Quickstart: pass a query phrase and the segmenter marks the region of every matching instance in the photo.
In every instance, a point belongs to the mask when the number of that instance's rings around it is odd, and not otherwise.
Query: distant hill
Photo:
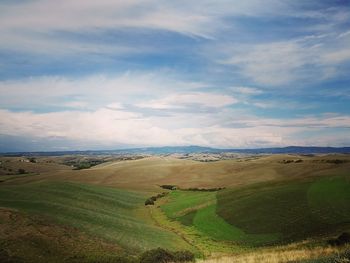
[[[0,153],[0,155],[5,156],[20,156],[24,155],[47,156],[76,155],[78,154],[83,155],[88,155],[131,154],[153,154],[157,155],[179,153],[179,154],[202,153],[222,153],[229,152],[245,154],[316,154],[339,153],[350,153],[350,147],[314,147],[294,146],[270,148],[241,149],[222,149],[206,147],[196,146],[166,146],[162,147],[156,147],[134,148],[127,149],[107,150],[68,151],[40,152],[22,152]]]

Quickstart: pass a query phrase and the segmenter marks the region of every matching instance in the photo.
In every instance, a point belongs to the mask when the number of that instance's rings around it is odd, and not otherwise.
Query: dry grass
[[[199,260],[198,263],[276,263],[293,262],[297,262],[303,260],[309,260],[321,258],[331,256],[341,252],[349,248],[343,247],[344,248],[330,247],[325,247],[303,248],[283,247],[285,248],[276,248],[269,250],[262,250],[260,251],[234,255],[227,257],[212,258],[205,260]]]
[[[350,170],[350,156],[344,155],[320,156],[313,157],[282,155],[273,155],[271,156],[263,156],[257,159],[240,159],[226,160],[206,163],[189,160],[185,160],[168,157],[151,157],[138,160],[128,161],[109,162],[89,169],[79,170],[71,170],[66,166],[61,169],[57,166],[49,171],[42,170],[39,176],[14,180],[13,183],[27,182],[38,180],[57,180],[77,182],[110,186],[121,188],[156,192],[161,190],[157,185],[166,184],[170,184],[177,185],[184,188],[195,187],[209,188],[218,187],[231,187],[239,185],[247,185],[252,183],[275,180],[281,180],[295,178],[303,178],[307,176],[317,176],[346,173]],[[328,159],[331,158],[347,159],[349,162],[341,164],[336,164],[316,161],[324,158]],[[288,159],[302,159],[304,162],[298,163],[283,164],[282,161]],[[16,163],[23,165],[23,163]]]

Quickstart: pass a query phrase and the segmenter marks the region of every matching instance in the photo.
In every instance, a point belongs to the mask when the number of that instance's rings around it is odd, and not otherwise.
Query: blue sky
[[[51,1],[47,0],[0,1],[0,151],[21,151],[107,149],[147,146],[182,145],[197,145],[226,148],[280,147],[289,145],[350,146],[350,1],[248,0],[244,1],[226,0],[180,1],[130,0],[74,0]]]

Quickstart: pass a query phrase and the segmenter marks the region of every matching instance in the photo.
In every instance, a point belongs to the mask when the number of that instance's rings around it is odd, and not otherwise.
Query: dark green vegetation
[[[179,262],[190,262],[194,261],[194,254],[189,251],[180,251],[172,252],[168,250],[160,248],[150,250],[143,253],[140,257],[139,262],[142,263],[154,263]]]
[[[303,260],[296,262],[299,263],[346,263],[350,262],[350,249],[347,250],[341,253],[339,253],[335,255],[329,256],[311,260]]]
[[[154,226],[149,218],[139,209],[143,207],[145,197],[143,194],[105,187],[96,186],[73,183],[39,182],[29,184],[14,186],[2,186],[0,189],[0,207],[5,207],[14,208],[30,214],[43,216],[54,219],[55,222],[77,228],[93,236],[99,237],[119,245],[124,249],[133,253],[138,253],[145,250],[155,248],[159,246],[175,250],[184,249],[188,249],[187,244],[174,234],[158,227]]]
[[[86,169],[88,169],[92,167],[100,164],[104,162],[103,161],[97,160],[91,160],[87,161],[83,161],[72,164],[73,165],[75,170]]]
[[[174,190],[178,188],[174,185],[161,185],[160,187],[164,189],[170,190]]]
[[[346,177],[328,177],[330,178],[265,183],[261,183],[245,187],[224,190],[215,192],[177,191],[170,193],[169,202],[161,207],[168,217],[179,221],[185,226],[193,226],[203,234],[217,241],[231,241],[242,245],[255,246],[281,244],[300,241],[310,238],[321,239],[341,233],[350,229],[350,180]]]
[[[193,227],[198,231],[198,234],[216,241],[228,241],[237,242],[244,239],[253,242],[260,241],[261,238],[269,239],[273,239],[275,236],[265,235],[261,236],[253,235],[248,235],[237,227],[228,223],[216,213],[217,207],[217,192],[207,191],[202,192],[200,191],[176,191],[170,193],[169,202],[162,206],[162,208],[165,213],[170,219],[177,220],[183,224],[184,226]]]
[[[343,177],[333,177],[329,178],[300,182],[260,184],[244,188],[225,191],[218,193],[218,206],[217,213],[229,223],[237,227],[248,234],[261,235],[270,235],[276,238],[273,240],[262,239],[262,244],[284,243],[303,240],[304,239],[322,237],[343,231],[350,228],[350,183],[348,179]]]
[[[348,244],[350,244],[350,233],[346,232],[343,233],[336,238],[332,239],[331,239],[327,241],[328,243],[329,244],[333,246],[342,246]]]
[[[158,194],[149,198],[145,201],[145,205],[154,205],[154,202],[158,199],[163,197],[167,195],[167,193],[165,192]]]

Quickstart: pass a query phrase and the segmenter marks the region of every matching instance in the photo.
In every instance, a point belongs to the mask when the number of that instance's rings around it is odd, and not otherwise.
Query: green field
[[[273,242],[266,241],[261,244],[280,243],[286,243],[300,241],[309,238],[320,238],[338,234],[343,231],[350,230],[350,182],[348,178],[340,177],[330,177],[328,178],[301,182],[297,182],[261,184],[240,189],[223,191],[218,194],[218,202],[217,213],[229,223],[241,229],[247,234],[264,235],[269,234],[278,236],[278,239]]]
[[[149,249],[159,247],[165,247],[169,249],[183,249],[188,248],[188,245],[176,235],[170,232],[153,225],[151,219],[147,217],[147,211],[143,204],[145,199],[144,194],[106,187],[95,186],[73,183],[38,182],[29,184],[14,186],[0,186],[0,207],[7,207],[17,209],[32,215],[38,215],[53,219],[58,223],[74,227],[83,231],[93,236],[99,237],[117,244],[126,250],[135,253]]]
[[[251,186],[224,190],[217,192],[205,192],[175,191],[171,193],[168,202],[162,205],[162,209],[169,218],[177,220],[187,227],[193,227],[203,234],[216,241],[228,241],[247,246],[256,246],[289,243],[303,240],[309,238],[323,238],[336,235],[350,229],[350,181],[345,177],[329,177],[329,178],[287,182],[260,183]]]

